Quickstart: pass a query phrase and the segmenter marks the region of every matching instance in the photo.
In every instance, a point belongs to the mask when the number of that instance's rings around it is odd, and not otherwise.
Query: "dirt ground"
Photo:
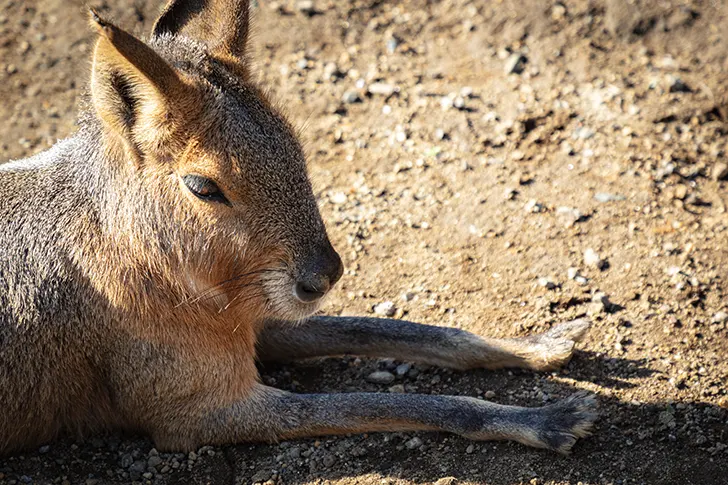
[[[253,48],[262,82],[303,130],[310,158],[310,171],[330,235],[348,269],[325,309],[329,314],[365,314],[390,311],[399,317],[496,336],[524,335],[587,314],[595,325],[570,364],[560,372],[478,371],[461,373],[417,365],[387,386],[365,380],[373,370],[393,370],[402,362],[346,357],[263,369],[265,382],[288,390],[341,392],[361,390],[484,396],[498,403],[537,406],[584,389],[597,394],[601,415],[593,436],[580,441],[569,458],[508,443],[475,442],[439,433],[381,433],[259,445],[206,448],[188,455],[158,454],[149,439],[110,434],[78,443],[66,440],[50,443],[33,453],[0,460],[0,483],[108,483],[427,484],[725,484],[728,471],[728,180],[726,152],[728,17],[724,2],[703,0],[565,0],[561,2],[534,0],[315,0],[311,2],[258,0]],[[87,80],[92,37],[79,0],[0,0],[0,160],[20,158],[46,148],[73,132],[77,99]],[[131,31],[146,33],[161,6],[159,1],[119,0],[92,3]]]

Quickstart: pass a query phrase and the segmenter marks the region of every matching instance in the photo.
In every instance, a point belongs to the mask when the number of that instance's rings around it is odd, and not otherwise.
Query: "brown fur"
[[[586,435],[594,417],[592,399],[582,395],[545,408],[512,408],[467,398],[387,394],[295,395],[261,385],[255,365],[256,359],[302,358],[343,353],[397,357],[459,368],[516,366],[543,370],[566,364],[589,323],[580,321],[564,324],[543,335],[519,339],[486,339],[458,330],[384,319],[311,317],[342,272],[340,259],[330,244],[309,183],[302,149],[290,125],[274,108],[247,72],[248,0],[173,0],[165,8],[147,44],[91,12],[92,24],[98,33],[90,86],[78,133],[41,155],[0,166],[0,400],[5,404],[0,420],[0,454],[35,446],[63,432],[82,433],[107,428],[135,429],[150,434],[161,449],[189,450],[205,444],[381,430],[446,430],[477,439],[508,439],[566,452],[577,437]],[[189,177],[208,180],[196,196]]]

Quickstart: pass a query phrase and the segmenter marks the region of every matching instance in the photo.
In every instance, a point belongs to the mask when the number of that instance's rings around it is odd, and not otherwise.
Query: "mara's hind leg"
[[[518,338],[495,339],[483,337],[458,329],[419,324],[403,320],[366,317],[341,317],[315,316],[299,324],[291,324],[287,322],[267,322],[258,339],[259,359],[284,361],[314,357],[349,354],[377,357],[387,357],[458,369],[519,367],[537,370],[551,370],[565,365],[573,355],[575,343],[581,340],[588,330],[590,321],[583,319],[558,324],[545,333]]]
[[[159,449],[185,450],[193,449],[204,444],[228,444],[243,441],[270,441],[326,435],[387,431],[409,431],[434,430],[455,433],[474,440],[510,440],[567,454],[578,438],[588,435],[596,416],[594,398],[584,393],[578,393],[557,403],[543,407],[533,408],[500,405],[469,397],[383,393],[295,394],[259,385],[245,399],[225,407],[186,415],[182,420],[180,412],[160,420],[160,426],[151,432]]]

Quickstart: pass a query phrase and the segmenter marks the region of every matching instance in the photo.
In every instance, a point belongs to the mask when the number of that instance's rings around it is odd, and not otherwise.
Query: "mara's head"
[[[183,293],[192,298],[209,299],[224,307],[241,301],[254,302],[271,316],[298,320],[312,313],[342,274],[342,261],[330,245],[307,174],[305,157],[294,130],[250,78],[245,52],[248,34],[248,0],[171,0],[157,21],[147,44],[92,13],[92,23],[99,33],[93,59],[91,95],[94,110],[103,128],[104,161],[111,164],[113,173],[128,184],[115,195],[120,212],[134,213],[127,224],[138,225],[139,214],[149,218],[141,223],[151,229],[140,234],[132,228],[141,250],[163,254],[162,270],[178,280]]]

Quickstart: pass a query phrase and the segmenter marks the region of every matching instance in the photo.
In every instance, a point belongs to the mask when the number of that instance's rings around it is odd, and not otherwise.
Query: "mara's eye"
[[[186,186],[194,195],[203,200],[223,203],[227,204],[229,203],[215,182],[202,176],[196,175],[186,175],[182,179]]]

